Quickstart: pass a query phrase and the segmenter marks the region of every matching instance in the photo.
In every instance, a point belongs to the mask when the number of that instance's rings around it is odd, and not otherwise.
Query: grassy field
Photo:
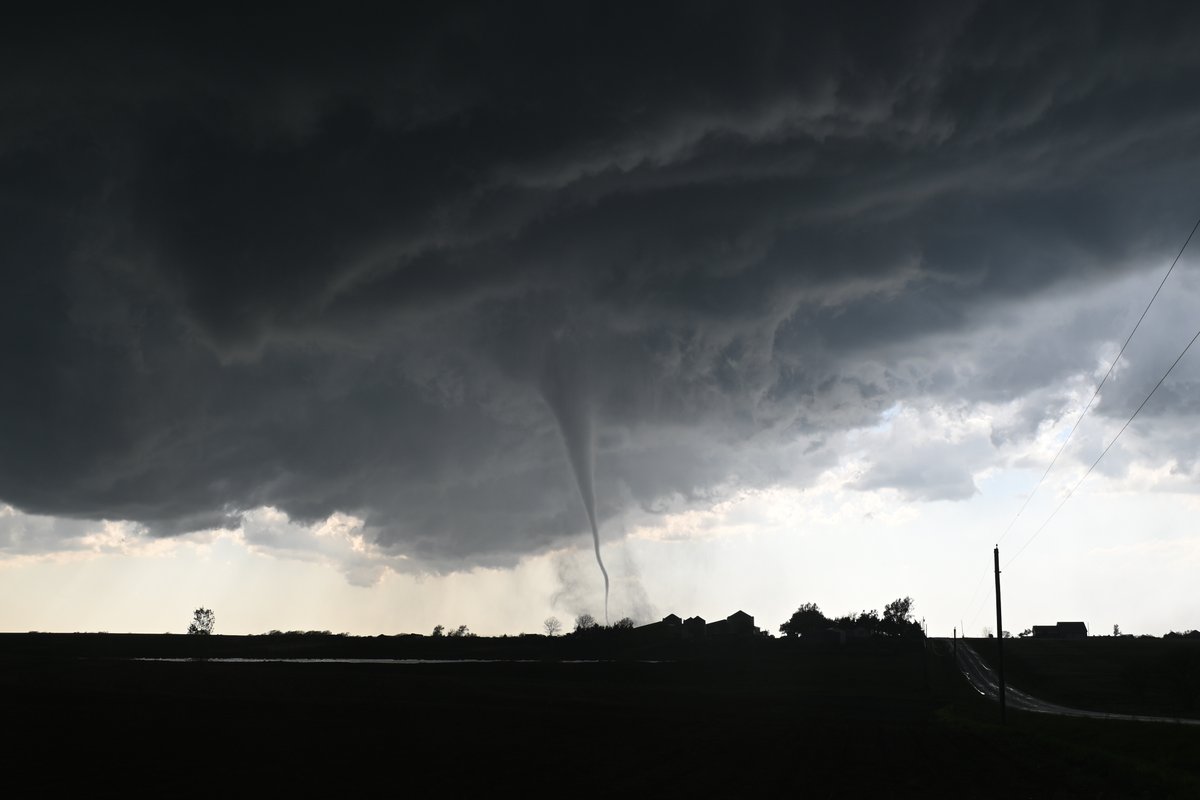
[[[1200,731],[1169,726],[1139,726],[1015,715],[1005,730],[995,724],[995,708],[962,684],[949,657],[906,645],[810,649],[783,642],[741,652],[729,650],[656,664],[632,660],[591,663],[313,664],[132,661],[113,657],[70,657],[70,639],[54,646],[0,647],[0,696],[5,698],[6,759],[10,778],[32,778],[40,794],[55,791],[148,794],[249,794],[291,791],[495,794],[503,787],[534,795],[773,796],[784,792],[807,797],[1200,797]],[[128,644],[81,643],[87,648],[125,649]]]
[[[1122,637],[1091,637],[1082,640],[1008,639],[1004,641],[1004,660],[1007,681],[1042,699],[1077,708],[1122,713],[1200,717],[1200,641],[1193,639],[1165,639]],[[982,657],[995,665],[996,640],[970,640]]]

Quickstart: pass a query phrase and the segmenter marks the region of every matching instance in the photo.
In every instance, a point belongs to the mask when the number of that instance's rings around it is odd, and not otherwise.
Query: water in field
[[[258,663],[319,664],[379,664],[402,665],[429,664],[472,664],[523,663],[586,664],[609,663],[599,659],[579,659],[548,661],[533,659],[403,659],[341,658],[276,658],[272,657],[254,658],[230,657],[202,658],[170,657],[137,657],[129,660],[151,662],[173,662],[184,663],[202,661],[208,663],[237,663],[241,664]],[[633,663],[665,663],[659,661],[647,660]]]

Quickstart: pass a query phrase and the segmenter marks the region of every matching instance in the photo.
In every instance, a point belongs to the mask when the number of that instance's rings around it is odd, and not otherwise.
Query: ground
[[[996,724],[995,709],[960,681],[948,656],[913,642],[807,648],[791,642],[763,642],[759,647],[677,651],[675,659],[566,662],[547,659],[546,641],[528,640],[532,661],[474,661],[451,663],[234,663],[214,661],[136,661],[120,657],[133,640],[0,638],[0,688],[4,697],[10,775],[35,777],[43,789],[169,794],[376,790],[495,794],[504,786],[529,794],[697,796],[764,796],[784,792],[821,797],[1200,797],[1200,730],[1013,715],[1005,729]],[[192,646],[232,650],[265,646],[266,637],[219,637],[200,645],[179,637],[147,637],[137,645],[173,654]],[[420,639],[342,641],[342,653],[380,652],[390,643],[392,657],[406,657],[432,645]],[[520,641],[455,644],[492,653],[520,650]],[[319,645],[326,657],[339,651],[337,641]]]

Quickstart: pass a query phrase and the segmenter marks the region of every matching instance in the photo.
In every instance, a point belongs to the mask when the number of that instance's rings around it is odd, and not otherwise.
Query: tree
[[[213,611],[202,607],[197,609],[194,613],[193,620],[186,632],[190,635],[210,635],[215,625],[215,615]]]
[[[914,602],[910,596],[897,599],[886,605],[880,623],[880,629],[887,634],[897,636],[923,636],[923,631],[920,624],[913,618],[912,613]]]
[[[881,625],[881,619],[879,614],[875,609],[861,611],[858,616],[856,621],[856,625],[867,630],[873,634],[879,632]]]
[[[432,637],[442,637],[444,634],[444,626],[439,624],[440,625],[436,625],[432,632]]]
[[[910,618],[913,602],[911,597],[904,597],[895,600],[885,606],[883,614],[883,620],[894,624],[906,621]]]
[[[468,625],[460,625],[457,629],[448,635],[452,637],[470,637],[475,636],[469,630]]]
[[[816,633],[829,627],[831,623],[821,612],[815,603],[807,603],[800,606],[790,619],[780,626],[780,632],[791,638],[800,637]]]
[[[847,630],[861,629],[872,635],[880,632],[882,625],[878,612],[874,610],[864,610],[856,614],[852,612],[831,621],[834,627]]]
[[[613,629],[620,630],[632,630],[635,626],[635,621],[629,617],[623,617],[612,625]]]
[[[1019,633],[1018,636],[1020,638],[1026,638],[1032,635],[1032,628],[1027,628]]]
[[[594,617],[588,613],[583,613],[576,617],[575,622],[575,632],[585,632],[599,627]]]
[[[562,625],[560,621],[555,617],[551,616],[544,621],[543,625],[547,635],[551,637],[555,636],[561,631]]]
[[[1121,635],[1119,624],[1114,624],[1113,629],[1113,636],[1116,637],[1122,636]]]

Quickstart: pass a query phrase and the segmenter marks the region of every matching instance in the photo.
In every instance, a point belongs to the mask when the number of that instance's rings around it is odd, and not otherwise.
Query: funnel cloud
[[[568,460],[575,477],[591,529],[596,560],[603,577],[605,593],[605,622],[607,626],[610,587],[609,576],[601,555],[599,532],[596,516],[595,491],[593,478],[595,445],[591,404],[586,390],[586,370],[577,349],[571,352],[560,342],[555,342],[550,349],[540,383],[542,394],[557,420]]]

